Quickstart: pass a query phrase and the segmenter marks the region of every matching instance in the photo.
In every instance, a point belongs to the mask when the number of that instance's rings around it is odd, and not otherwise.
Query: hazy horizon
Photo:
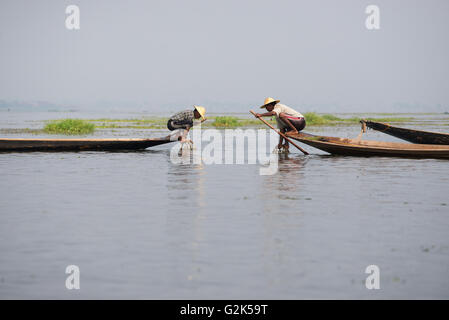
[[[13,1],[3,0],[0,5],[0,42],[2,50],[0,62],[0,101],[46,101],[51,104],[86,109],[160,110],[187,107],[196,104],[204,105],[212,112],[244,112],[261,104],[266,96],[272,96],[299,110],[325,112],[449,112],[448,56],[449,52],[449,2],[444,0],[422,1],[361,1],[357,0],[323,1],[106,1]],[[380,7],[380,30],[367,30],[365,26],[365,9],[370,3]],[[66,7],[72,3],[80,7],[81,30],[66,30]]]

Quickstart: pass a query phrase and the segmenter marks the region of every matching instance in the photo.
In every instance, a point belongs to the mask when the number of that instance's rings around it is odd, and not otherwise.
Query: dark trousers
[[[306,122],[304,118],[288,117],[287,117],[288,119],[297,130],[300,131],[304,129],[306,125]],[[286,131],[290,130],[290,126],[284,121],[281,119],[280,119],[285,126],[285,128],[288,130]]]
[[[189,128],[189,124],[185,123],[177,123],[171,120],[168,120],[167,124],[167,128],[171,131],[173,131],[177,129],[187,129]]]

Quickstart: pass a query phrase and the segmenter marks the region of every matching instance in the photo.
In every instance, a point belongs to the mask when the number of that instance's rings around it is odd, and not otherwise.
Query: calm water
[[[259,175],[260,164],[224,165],[173,164],[170,160],[170,144],[141,152],[25,153],[0,153],[0,298],[180,298],[195,299],[284,298],[289,299],[312,298],[449,298],[449,161],[382,158],[333,157],[308,147],[312,155],[307,157],[296,152],[280,158],[278,173],[268,176]],[[81,273],[81,289],[69,291],[65,287],[65,267],[71,264],[79,265]],[[371,264],[379,265],[381,276],[381,290],[366,290],[364,269]],[[355,127],[320,127],[309,131],[338,136],[356,136],[359,129]],[[388,140],[394,139],[370,131],[366,138]],[[429,125],[424,128],[445,132],[444,128]],[[150,132],[155,137],[161,132]]]

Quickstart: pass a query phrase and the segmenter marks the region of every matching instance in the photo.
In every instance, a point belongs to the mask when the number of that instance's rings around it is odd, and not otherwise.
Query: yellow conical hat
[[[280,102],[280,100],[276,100],[270,97],[269,97],[265,99],[264,103],[265,104],[260,107],[261,108],[266,108],[267,105],[275,103],[273,104],[276,104]]]
[[[200,106],[194,105],[195,110],[197,110],[201,117],[201,119],[202,121],[205,117],[204,116],[206,112],[206,109],[204,107]]]

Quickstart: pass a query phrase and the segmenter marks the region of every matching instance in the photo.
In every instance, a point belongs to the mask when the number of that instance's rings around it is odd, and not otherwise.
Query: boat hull
[[[0,139],[0,151],[22,151],[26,152],[35,151],[96,151],[119,150],[137,150],[172,142],[168,137],[163,138],[153,139],[26,139],[4,138]]]
[[[410,129],[391,126],[388,124],[377,122],[362,120],[366,125],[368,127],[375,130],[385,133],[403,140],[418,144],[446,145],[449,145],[449,134],[443,133],[439,133],[424,131]]]
[[[337,155],[370,157],[373,156],[392,157],[425,158],[449,159],[449,146],[412,144],[402,143],[395,143],[375,141],[366,140],[346,139],[334,137],[330,137],[316,136],[303,133],[293,135],[289,135],[289,137],[326,152]]]

